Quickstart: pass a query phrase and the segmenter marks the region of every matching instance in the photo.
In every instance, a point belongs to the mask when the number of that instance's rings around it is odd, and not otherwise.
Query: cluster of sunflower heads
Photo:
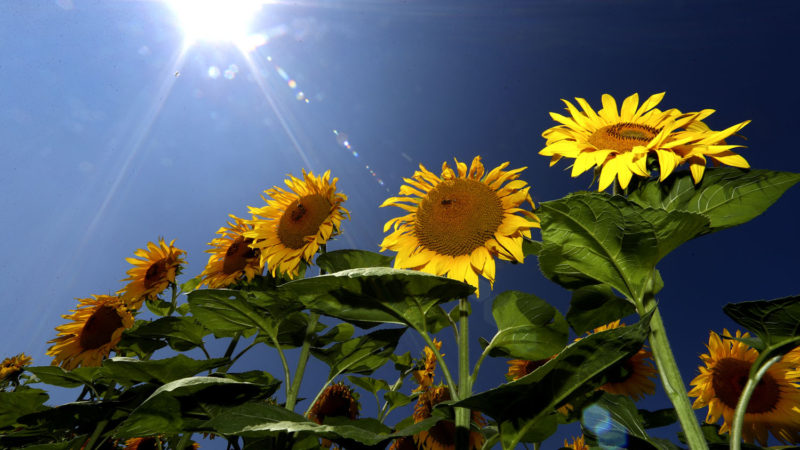
[[[647,434],[650,428],[677,422],[674,410],[647,412],[635,403],[657,391],[654,360],[670,359],[662,341],[649,339],[654,330],[664,331],[654,298],[665,285],[656,266],[668,253],[694,237],[742,224],[759,215],[800,179],[798,174],[750,168],[729,142],[748,121],[715,131],[706,123],[713,111],[657,110],[664,94],[653,95],[640,104],[636,93],[617,105],[612,96],[602,96],[602,108],[596,111],[583,99],[565,102],[569,115],[550,114],[560,124],[543,132],[546,143],[540,153],[556,161],[573,158],[573,177],[595,168],[600,191],[613,186],[613,193],[579,192],[535,205],[522,167],[510,168],[509,161],[488,169],[478,155],[468,164],[456,159],[435,173],[421,165],[381,207],[398,207],[403,213],[386,221],[380,250],[394,256],[357,249],[326,250],[349,214],[334,177],[304,172],[265,192],[263,205],[249,208],[250,219],[232,215],[210,243],[208,263],[196,276],[180,284],[187,253],[162,238],[133,253],[124,286],[115,294],[80,298],[50,344],[51,366],[34,366],[24,353],[4,359],[0,368],[0,447],[55,445],[64,448],[189,448],[199,432],[226,441],[231,448],[355,448],[474,449],[544,442],[563,425],[581,429],[582,436],[563,443],[567,448],[608,447],[664,448],[666,443]],[[754,334],[713,333],[691,392],[695,408],[708,408],[706,434],[681,423],[692,445],[720,444],[728,439],[739,407],[743,441],[796,443],[800,434],[800,351],[794,350],[800,337],[794,318],[800,317],[800,298],[726,305],[723,311]],[[471,355],[454,350],[470,347],[469,327],[470,298],[502,281],[496,262],[522,263],[535,257],[539,266],[528,266],[571,292],[568,313],[523,290],[493,293],[489,307],[495,327]],[[76,401],[53,408],[39,382],[79,390]],[[410,333],[417,333],[427,344],[419,361],[396,351]],[[272,356],[259,366],[242,369],[242,357],[257,346]],[[477,377],[486,357],[508,361],[508,371],[486,369]],[[452,326],[458,343],[444,354],[442,338]],[[376,396],[375,414],[359,405],[363,392]],[[660,373],[674,388],[683,382],[672,373]],[[386,373],[396,377],[394,384],[377,377]],[[728,167],[706,169],[707,161]],[[305,271],[315,263],[319,277]],[[493,387],[479,392],[477,381]]]

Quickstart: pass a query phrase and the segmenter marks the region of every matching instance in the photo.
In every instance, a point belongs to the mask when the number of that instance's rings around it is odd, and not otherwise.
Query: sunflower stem
[[[653,311],[650,323],[649,341],[663,387],[667,395],[675,408],[680,423],[685,433],[689,448],[693,450],[707,450],[708,446],[703,435],[689,400],[686,389],[666,335],[666,331],[655,298],[650,294],[646,300],[638,303],[640,314]]]
[[[171,298],[172,296],[169,312],[167,316],[171,316],[176,310],[177,306],[177,299],[178,295],[177,290],[177,284],[173,282],[174,283],[170,283],[171,285]]]
[[[190,439],[193,433],[189,432],[185,432],[181,437],[178,443],[177,448],[179,450],[185,450]]]
[[[312,312],[310,314],[304,340],[302,345],[297,367],[295,374],[287,393],[286,408],[293,412],[294,409],[307,362],[309,358],[311,342],[319,319],[319,314]],[[285,371],[287,382],[289,379],[288,367]]]
[[[93,432],[85,446],[83,448],[90,450],[94,448],[94,446],[103,430],[110,420],[105,419],[98,422]]]
[[[772,365],[781,360],[782,355],[778,355],[766,361],[758,370],[755,374],[751,373],[738,401],[736,407],[730,434],[730,450],[740,450],[741,444],[742,426],[748,403],[756,387],[763,376]]]
[[[401,387],[404,379],[408,372],[402,372],[395,383],[390,387],[389,392],[394,392]],[[387,410],[389,403],[387,399],[384,404],[382,408],[379,409],[379,413],[377,418],[382,424],[385,417],[385,415],[388,414]]]
[[[471,396],[471,380],[469,366],[469,334],[468,329],[469,305],[465,297],[459,300],[459,322],[458,345],[459,371],[459,382],[458,389],[459,399],[463,399]],[[469,408],[455,408],[456,428],[456,449],[460,450],[469,448],[470,418],[471,413]]]

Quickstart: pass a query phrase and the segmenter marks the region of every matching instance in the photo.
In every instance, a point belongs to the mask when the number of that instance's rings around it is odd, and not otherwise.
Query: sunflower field
[[[184,274],[185,252],[163,237],[134,252],[123,288],[113,294],[81,298],[50,341],[51,364],[35,365],[25,353],[5,357],[0,366],[0,447],[40,449],[196,448],[199,442],[215,442],[231,449],[444,449],[537,448],[563,424],[579,422],[583,433],[563,447],[659,449],[762,448],[772,439],[788,446],[800,443],[800,297],[788,291],[785,298],[726,304],[722,312],[741,325],[742,330],[711,330],[698,375],[687,388],[682,381],[661,315],[658,295],[664,284],[657,265],[667,254],[696,237],[734,227],[761,215],[800,179],[800,174],[753,168],[737,153],[747,121],[714,131],[703,121],[715,111],[683,112],[675,108],[660,110],[663,92],[640,102],[636,93],[619,104],[608,94],[597,111],[585,100],[565,101],[566,114],[550,113],[557,124],[542,133],[546,143],[539,155],[551,157],[551,165],[568,159],[573,177],[592,170],[598,191],[583,191],[534,205],[522,168],[509,162],[487,169],[478,155],[469,164],[456,160],[433,172],[421,165],[381,207],[394,208],[398,215],[386,223],[379,253],[360,249],[327,250],[327,243],[346,228],[348,196],[337,190],[337,177],[305,171],[264,192],[262,205],[249,207],[249,218],[233,216],[210,243],[208,263],[202,273]],[[494,336],[470,336],[471,301],[486,293],[477,290],[482,276],[493,289],[498,260],[510,263],[536,262],[543,275],[572,293],[566,314],[530,292],[507,291],[496,294],[490,310],[497,327]],[[508,362],[507,382],[480,393],[473,388],[485,358],[500,358]],[[299,396],[311,357],[330,369],[312,399]],[[268,349],[273,358],[260,370],[237,371],[237,362],[255,347]],[[655,393],[659,383],[674,407],[653,412],[638,408],[636,402]],[[416,355],[395,351],[403,334],[416,333],[427,345]],[[48,387],[73,389],[78,395],[74,402],[49,407]],[[674,424],[681,430],[672,440],[649,435],[649,429]],[[377,415],[362,417],[360,404],[374,396]],[[388,381],[372,376],[388,366],[397,375]],[[221,355],[209,350],[212,340],[228,343]],[[443,354],[441,344],[449,339],[457,351]],[[706,411],[705,423],[698,422],[694,409]]]

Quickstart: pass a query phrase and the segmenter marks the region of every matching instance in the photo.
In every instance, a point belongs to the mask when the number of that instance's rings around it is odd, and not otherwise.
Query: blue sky
[[[204,269],[207,244],[230,213],[245,216],[248,206],[261,206],[260,192],[305,169],[337,175],[352,217],[330,249],[357,248],[378,251],[383,223],[400,211],[379,207],[421,163],[433,170],[454,157],[467,162],[479,154],[491,168],[505,161],[528,168],[523,174],[537,203],[588,188],[591,178],[570,179],[564,162],[552,168],[538,152],[545,144],[540,132],[554,125],[547,112],[563,110],[562,98],[584,97],[598,109],[603,92],[621,99],[637,91],[642,98],[665,90],[664,108],[718,110],[706,122],[716,130],[751,118],[742,154],[753,167],[800,172],[800,156],[796,142],[797,74],[790,66],[797,52],[796,20],[800,5],[793,1],[672,1],[650,2],[578,0],[540,1],[315,1],[264,5],[250,29],[269,38],[246,56],[233,45],[201,43],[186,49],[176,17],[162,1],[61,1],[3,2],[0,17],[0,181],[4,190],[0,198],[0,298],[2,302],[0,358],[25,351],[39,366],[51,362],[44,354],[58,324],[79,297],[117,292],[129,267],[124,258],[162,235],[189,253],[183,282]],[[686,382],[693,378],[710,331],[735,326],[720,310],[726,302],[784,297],[800,292],[797,280],[800,240],[796,234],[800,189],[793,188],[764,215],[743,226],[693,240],[666,258],[660,266],[666,286],[659,296],[667,329]],[[494,293],[482,285],[483,296],[474,303],[473,335],[492,336],[490,307],[493,296],[509,288],[535,293],[566,313],[570,294],[541,276],[534,258],[521,265],[499,264]],[[483,364],[477,391],[501,383],[507,364],[497,360]],[[274,355],[264,350],[243,363],[252,367],[277,364]],[[669,405],[662,391],[641,405],[654,410]],[[407,334],[400,349],[417,354],[423,342]]]

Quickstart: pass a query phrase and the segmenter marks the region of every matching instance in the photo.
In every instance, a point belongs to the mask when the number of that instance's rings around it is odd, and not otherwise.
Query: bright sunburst
[[[239,45],[247,39],[252,19],[258,13],[265,1],[261,0],[166,0],[166,2],[174,12],[184,33],[187,46],[199,41],[216,42],[230,42]]]

